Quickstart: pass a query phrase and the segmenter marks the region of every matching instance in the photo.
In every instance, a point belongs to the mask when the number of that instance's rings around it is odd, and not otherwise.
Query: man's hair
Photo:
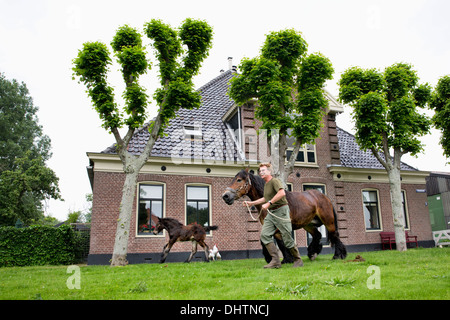
[[[259,166],[259,168],[264,167],[262,166],[266,167],[272,174],[272,167],[271,163],[261,163]]]

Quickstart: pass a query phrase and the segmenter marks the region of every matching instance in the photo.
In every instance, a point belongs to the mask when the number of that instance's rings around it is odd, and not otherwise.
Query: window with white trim
[[[210,226],[210,196],[209,194],[210,186],[186,185],[186,224],[190,224],[195,222],[203,226]]]
[[[377,230],[381,230],[381,224],[380,217],[378,190],[362,190],[363,205],[364,219],[365,223],[366,231]]]
[[[146,184],[139,184],[139,199],[137,223],[137,235],[149,235],[153,236],[153,229],[156,224],[157,219],[156,217],[162,218],[164,215],[164,185],[160,184],[144,183]],[[157,235],[162,235],[162,232]]]
[[[316,164],[316,149],[315,145],[309,144],[305,144],[300,148],[295,161],[299,163],[314,164]],[[293,150],[292,148],[288,148],[286,152],[287,160],[289,160],[292,154]]]

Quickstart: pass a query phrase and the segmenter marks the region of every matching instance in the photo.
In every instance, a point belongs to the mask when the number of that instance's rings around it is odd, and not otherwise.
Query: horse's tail
[[[218,226],[208,226],[204,227],[205,231],[216,230],[218,229]]]

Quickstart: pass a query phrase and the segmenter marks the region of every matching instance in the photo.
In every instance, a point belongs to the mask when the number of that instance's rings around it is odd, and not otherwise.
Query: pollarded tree
[[[340,89],[339,94],[339,101],[350,104],[353,108],[352,116],[355,122],[356,134],[356,141],[363,150],[370,150],[387,171],[389,180],[397,250],[405,251],[406,247],[401,189],[401,174],[400,170],[401,158],[404,154],[416,155],[422,151],[423,147],[418,137],[429,133],[431,121],[428,117],[418,112],[418,108],[424,108],[430,100],[432,90],[428,84],[419,85],[419,78],[410,64],[398,63],[388,67],[382,73],[374,69],[364,69],[357,67],[352,67],[343,73],[339,82]]]
[[[212,39],[212,28],[204,21],[186,19],[178,31],[158,20],[154,19],[144,26],[146,35],[151,39],[159,65],[161,87],[156,90],[154,96],[159,108],[157,116],[149,124],[150,137],[141,156],[134,156],[126,150],[136,128],[143,126],[147,115],[146,110],[150,100],[145,89],[139,85],[138,79],[152,67],[147,59],[141,36],[135,29],[126,25],[119,28],[111,43],[111,45],[122,68],[122,74],[126,87],[123,95],[125,104],[121,111],[116,104],[112,87],[107,84],[108,67],[111,63],[110,52],[105,44],[98,42],[86,42],[73,61],[73,72],[86,86],[95,108],[103,122],[103,127],[113,133],[116,141],[116,150],[123,164],[123,170],[126,175],[118,218],[113,255],[111,266],[126,265],[126,259],[132,209],[139,172],[150,156],[154,143],[163,132],[169,121],[179,108],[193,109],[200,106],[201,96],[194,88],[192,77],[198,74],[202,62],[208,55]],[[123,138],[118,130],[124,126],[129,127]]]
[[[276,171],[275,174],[286,183],[288,175],[293,172],[295,160],[301,146],[307,143],[313,143],[315,139],[319,137],[322,124],[322,119],[327,103],[323,88],[326,80],[331,79],[334,71],[330,61],[320,53],[306,55],[307,45],[300,32],[290,29],[268,34],[259,56],[252,59],[242,59],[240,66],[241,75],[233,78],[229,92],[234,101],[239,104],[243,104],[252,99],[258,99],[255,108],[255,117],[263,122],[261,129],[267,129],[268,140],[272,145],[270,150],[278,150],[271,154],[271,159]],[[295,141],[294,149],[286,166],[287,136],[293,137]]]
[[[442,134],[440,141],[444,151],[444,155],[448,158],[450,158],[450,93],[450,74],[439,79],[438,83],[432,97],[430,104],[430,108],[434,110],[435,113],[432,119],[434,124],[437,129],[441,130]]]

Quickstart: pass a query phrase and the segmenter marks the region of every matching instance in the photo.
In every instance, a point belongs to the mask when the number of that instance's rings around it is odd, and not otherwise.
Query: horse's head
[[[226,189],[222,196],[223,200],[229,205],[233,205],[234,201],[240,198],[248,193],[252,184],[250,176],[249,169],[242,170],[236,174],[230,186],[226,188]]]
[[[153,234],[156,235],[158,235],[164,228],[163,222],[161,218],[157,217],[157,220],[155,226],[153,230]]]

